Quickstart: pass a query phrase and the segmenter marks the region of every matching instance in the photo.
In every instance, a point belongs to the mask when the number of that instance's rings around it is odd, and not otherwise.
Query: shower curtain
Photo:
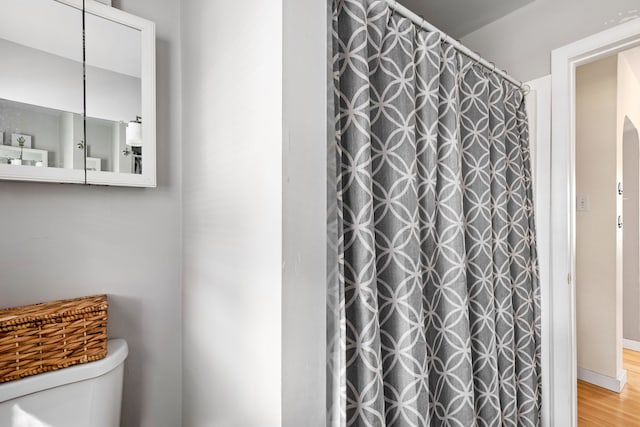
[[[336,0],[333,4],[333,58],[335,141],[330,152],[335,180],[329,185],[334,206],[330,213],[330,260],[335,268],[330,271],[328,321],[328,395],[329,426],[540,426],[540,310],[527,121],[523,94],[519,88],[462,55],[437,32],[427,32],[390,9],[384,0]]]

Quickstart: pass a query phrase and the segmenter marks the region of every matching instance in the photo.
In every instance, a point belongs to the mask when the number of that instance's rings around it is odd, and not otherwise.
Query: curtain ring
[[[478,58],[473,58],[474,66],[476,66],[479,70],[480,72],[484,73],[484,67],[482,63],[480,62],[481,56],[478,51],[472,51],[476,56]]]
[[[520,84],[518,88],[522,94],[523,96],[527,96],[530,92],[531,89],[529,85],[524,83],[525,82],[520,82]]]
[[[486,67],[487,72],[484,74],[495,74],[496,66],[496,64],[492,61],[489,62],[490,67]]]
[[[520,92],[524,99],[524,84],[521,80],[519,86],[517,86],[518,91]],[[514,91],[515,93],[515,88]]]

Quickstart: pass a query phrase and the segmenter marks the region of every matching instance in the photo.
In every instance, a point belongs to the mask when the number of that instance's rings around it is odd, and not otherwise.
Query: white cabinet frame
[[[141,96],[142,130],[144,137],[144,143],[142,147],[142,155],[143,161],[142,174],[134,174],[100,171],[86,171],[86,182],[84,170],[45,167],[41,168],[34,168],[5,164],[0,164],[0,179],[7,180],[86,184],[137,187],[156,187],[156,83],[155,24],[148,20],[127,13],[94,0],[85,0],[85,12],[141,31]],[[83,4],[82,0],[51,0],[82,10]],[[77,35],[82,38],[82,33]]]

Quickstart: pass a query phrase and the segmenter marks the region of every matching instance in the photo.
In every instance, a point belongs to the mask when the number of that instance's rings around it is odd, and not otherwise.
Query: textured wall
[[[188,427],[228,426],[255,427],[281,426],[282,172],[282,1],[249,0],[244,2],[199,0],[183,0],[181,21],[183,62],[184,246],[183,282],[184,292],[184,371],[183,424]]]

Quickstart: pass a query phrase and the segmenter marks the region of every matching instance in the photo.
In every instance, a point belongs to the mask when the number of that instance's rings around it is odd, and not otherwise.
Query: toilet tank
[[[128,354],[127,342],[121,339],[108,340],[108,354],[104,359],[59,370],[28,377],[16,381],[0,384],[0,426],[5,427],[119,427],[124,366],[124,362]]]

